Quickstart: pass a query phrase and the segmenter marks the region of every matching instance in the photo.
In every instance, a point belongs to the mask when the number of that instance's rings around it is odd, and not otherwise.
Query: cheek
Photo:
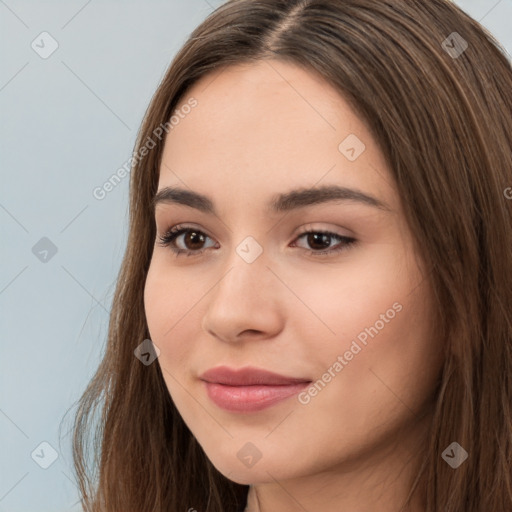
[[[189,368],[189,363],[194,351],[194,346],[185,330],[192,320],[193,314],[193,290],[183,282],[183,276],[176,272],[170,272],[168,264],[161,264],[158,260],[152,262],[147,275],[144,292],[144,303],[147,324],[151,339],[160,351],[158,361],[166,387],[173,401],[180,411],[186,410],[191,397],[183,390],[184,374],[184,369]]]
[[[399,297],[395,302],[384,300],[379,307],[370,309],[371,314],[362,311],[359,316],[345,317],[345,325],[339,325],[341,335],[339,343],[332,343],[316,357],[322,357],[324,373],[319,375],[317,408],[329,404],[341,404],[330,411],[347,427],[364,430],[371,424],[380,425],[386,417],[391,421],[419,411],[431,394],[441,365],[440,350],[430,335],[429,312],[423,309],[422,295],[420,286],[415,294],[395,294],[392,299]],[[324,382],[330,379],[329,383],[324,386]]]
[[[299,339],[311,346],[316,354],[331,353],[334,349],[340,353],[350,349],[351,341],[358,336],[363,347],[365,340],[372,339],[369,331],[375,335],[375,323],[377,328],[379,340],[385,338],[381,333],[389,332],[400,323],[407,314],[400,312],[410,300],[409,294],[421,279],[415,269],[405,272],[399,250],[389,246],[378,246],[363,253],[354,253],[354,257],[346,260],[344,265],[317,267],[312,278],[312,269],[299,271],[285,270],[283,281],[293,283],[293,292],[300,302],[296,301],[295,312],[290,311],[290,316],[301,325],[301,335]]]
[[[431,337],[431,294],[427,280],[412,261],[405,263],[399,252],[379,251],[378,263],[364,260],[356,271],[354,264],[350,273],[332,269],[331,274],[315,281],[315,287],[305,279],[295,290],[316,315],[305,314],[299,329],[302,340],[310,340],[301,358],[311,367],[315,368],[317,383],[311,399],[325,405],[329,402],[344,404],[343,409],[358,412],[361,421],[373,411],[382,410],[383,404],[393,406],[400,402],[399,397],[407,398],[411,405],[421,402],[432,386],[440,364],[440,349]]]
[[[184,339],[183,329],[190,325],[190,318],[193,314],[193,305],[200,299],[195,297],[188,279],[186,283],[184,275],[177,272],[169,272],[169,266],[157,260],[152,262],[148,272],[144,290],[144,302],[146,319],[151,339],[157,345],[161,352],[159,359],[160,363],[168,369],[178,365],[183,361],[185,350],[190,344],[179,343],[179,339]]]

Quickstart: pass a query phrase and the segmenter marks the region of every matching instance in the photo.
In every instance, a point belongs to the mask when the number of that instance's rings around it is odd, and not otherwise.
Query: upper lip
[[[215,383],[233,386],[256,385],[287,385],[310,382],[308,379],[294,378],[285,376],[262,369],[251,367],[245,367],[240,369],[236,369],[225,366],[219,366],[208,370],[199,376],[200,379],[211,383]]]

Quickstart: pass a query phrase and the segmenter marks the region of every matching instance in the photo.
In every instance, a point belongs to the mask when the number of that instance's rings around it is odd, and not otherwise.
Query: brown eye
[[[183,253],[190,255],[199,254],[203,252],[203,245],[208,237],[206,234],[201,231],[194,228],[190,228],[182,227],[178,225],[168,230],[163,236],[159,237],[160,245],[166,247],[170,247],[172,251],[178,255]],[[178,238],[182,236],[183,235],[182,243],[184,248],[177,247],[176,245]]]
[[[313,255],[319,255],[323,256],[339,252],[344,250],[355,244],[356,239],[340,235],[327,231],[315,231],[311,230],[304,233],[297,237],[297,240],[301,239],[305,237],[308,247],[314,250],[309,250],[309,253]],[[334,246],[336,248],[329,248],[332,238],[339,241],[338,247]]]

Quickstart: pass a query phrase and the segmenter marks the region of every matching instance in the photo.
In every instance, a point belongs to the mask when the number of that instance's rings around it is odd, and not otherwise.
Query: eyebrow
[[[336,201],[354,201],[372,207],[387,211],[393,211],[386,203],[375,197],[354,189],[335,185],[329,185],[320,187],[298,189],[275,195],[267,204],[268,211],[277,213],[289,211],[309,206]],[[218,215],[214,203],[209,197],[193,191],[175,187],[165,187],[157,192],[153,200],[153,208],[160,204],[181,204],[198,210],[205,213]]]

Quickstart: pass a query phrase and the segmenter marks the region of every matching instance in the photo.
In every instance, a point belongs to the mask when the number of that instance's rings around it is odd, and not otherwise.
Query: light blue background
[[[60,445],[58,428],[64,414],[80,396],[99,362],[105,341],[109,307],[127,236],[128,177],[101,201],[93,198],[92,190],[101,185],[130,157],[138,128],[149,101],[171,60],[190,32],[222,1],[209,0],[125,1],[0,1],[1,66],[0,79],[2,186],[0,190],[1,253],[0,298],[2,329],[2,356],[0,360],[0,512],[42,512],[79,511],[70,448],[71,413],[65,418]],[[460,0],[458,4],[483,24],[512,52],[512,0]],[[58,459],[46,470],[35,463],[30,454],[45,440],[58,452]],[[57,51],[44,60],[30,46],[42,31],[49,32],[59,45]],[[42,237],[50,238],[58,252],[44,264],[32,253],[32,248]],[[43,447],[44,456],[35,459],[48,462],[49,449]]]

